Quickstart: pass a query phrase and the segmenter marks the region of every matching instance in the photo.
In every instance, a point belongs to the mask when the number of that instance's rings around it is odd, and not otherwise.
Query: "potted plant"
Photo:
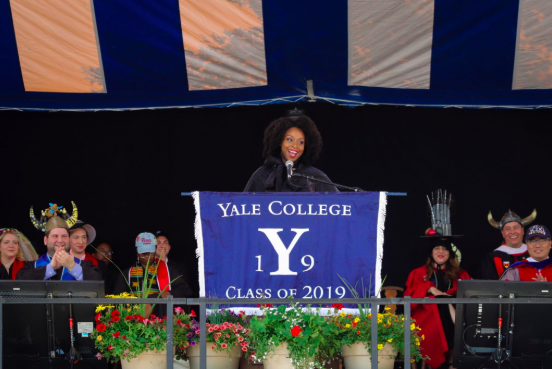
[[[338,313],[334,318],[334,323],[339,329],[339,339],[342,345],[342,355],[344,359],[345,365],[348,369],[352,369],[371,368],[371,363],[370,357],[373,344],[377,344],[378,352],[379,369],[393,368],[395,359],[398,353],[404,354],[404,317],[386,312],[382,314],[378,312],[377,319],[377,332],[378,334],[377,343],[372,340],[371,331],[371,315],[365,308],[359,308],[360,315],[347,314],[343,312]],[[424,337],[418,335],[420,328],[416,326],[414,320],[410,326],[411,332],[411,340],[408,344],[410,345],[410,351],[415,360],[423,358],[420,352],[420,342]],[[342,306],[332,306],[338,311]]]
[[[207,366],[210,368],[238,368],[240,355],[249,350],[249,341],[248,336],[249,332],[248,321],[243,311],[236,315],[232,310],[220,309],[217,307],[212,308],[207,318],[207,334],[206,338],[207,344]],[[189,340],[189,344],[184,351],[181,347],[177,347],[176,352],[177,359],[190,359],[190,369],[199,368],[200,352],[199,345],[201,332],[199,323],[195,319],[195,315],[192,310],[191,321],[188,327],[178,328],[180,334],[185,334]]]
[[[96,306],[96,327],[91,336],[95,341],[96,348],[100,351],[98,358],[104,357],[109,361],[116,362],[121,360],[122,366],[135,369],[139,369],[141,360],[146,362],[145,367],[152,365],[166,366],[166,317],[161,318],[149,313],[154,309],[155,304],[112,304]],[[153,278],[142,278],[142,288],[134,290],[123,272],[113,263],[121,273],[127,284],[131,293],[124,292],[119,295],[107,295],[106,298],[148,298],[152,289]],[[175,321],[188,322],[189,318],[181,308],[177,308],[177,314],[174,318],[175,330],[179,327]],[[149,259],[143,269],[155,276],[158,270],[159,263],[150,264]],[[180,339],[180,345],[184,347],[187,343]],[[163,293],[167,287],[159,292],[159,296]],[[169,282],[169,285],[177,279],[178,277]]]
[[[95,339],[95,346],[100,352],[98,356],[99,360],[103,357],[112,362],[121,361],[123,368],[132,366],[133,369],[139,369],[142,362],[148,367],[152,365],[166,365],[166,342],[167,338],[166,317],[158,317],[152,314],[146,318],[142,316],[140,312],[141,308],[140,304],[119,304],[115,303],[108,305],[99,305],[96,309],[96,327],[90,338]],[[189,317],[180,308],[176,308],[177,313],[174,317],[174,327],[175,331],[181,326],[189,321]],[[188,344],[186,336],[182,337],[175,334],[175,344],[184,348]],[[106,297],[114,298],[136,298],[126,292],[119,295],[110,295]]]
[[[320,308],[313,309],[308,304],[304,310],[299,304],[292,304],[289,309],[284,305],[273,308],[271,304],[261,305],[262,316],[254,316],[251,320],[251,327],[250,338],[253,352],[250,357],[251,360],[264,362],[265,369],[274,369],[287,368],[303,369],[317,367],[323,367],[325,363],[330,361],[339,355],[340,348],[337,344],[335,339],[338,328],[335,324],[331,324],[330,319],[320,314]]]
[[[371,367],[371,352],[373,344],[377,344],[378,352],[378,368],[383,369],[392,369],[398,352],[404,355],[404,344],[410,344],[410,351],[414,361],[422,358],[420,351],[420,341],[425,337],[417,335],[420,330],[412,319],[411,327],[411,339],[410,343],[404,343],[404,318],[388,312],[389,308],[386,308],[384,314],[377,313],[377,343],[373,342],[371,334],[371,314],[368,305],[358,305],[358,315],[339,311],[345,306],[335,303],[332,307],[337,315],[333,318],[335,326],[339,328],[338,336],[342,346],[342,356],[347,369],[367,369]],[[339,277],[354,297],[359,299],[360,295],[356,289],[358,282],[353,286],[339,275]],[[365,288],[363,280],[360,280],[363,298],[371,297],[370,289]]]

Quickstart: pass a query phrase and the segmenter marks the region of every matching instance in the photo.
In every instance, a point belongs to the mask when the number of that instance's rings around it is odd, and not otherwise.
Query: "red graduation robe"
[[[426,361],[427,365],[432,368],[436,368],[445,362],[446,358],[445,353],[451,349],[447,344],[445,335],[439,315],[437,305],[431,304],[411,304],[411,317],[416,320],[416,325],[421,328],[420,334],[425,335],[425,340],[421,340],[420,346],[422,355],[430,357]],[[411,272],[406,283],[406,288],[404,295],[413,298],[433,298],[435,297],[427,292],[430,287],[436,287],[433,282],[426,280],[427,269],[425,265],[416,269]],[[455,296],[457,291],[457,280],[452,283],[452,288],[445,292],[449,295]],[[472,279],[465,271],[461,271],[458,279]]]

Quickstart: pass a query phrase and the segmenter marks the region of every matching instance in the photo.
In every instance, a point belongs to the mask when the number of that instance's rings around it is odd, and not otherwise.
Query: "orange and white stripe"
[[[106,92],[106,86],[97,31],[93,6],[93,0],[10,0],[11,9],[18,51],[25,91],[71,93],[99,93]]]
[[[548,0],[520,0],[519,6],[518,27],[512,89],[548,89],[552,88],[552,3]]]
[[[262,0],[243,0],[239,1],[223,0],[179,0],[181,24],[184,44],[189,90],[223,89],[262,86],[267,84],[267,78],[264,37],[262,5]]]
[[[431,54],[433,37],[434,0],[348,0],[348,38],[349,48],[348,85],[410,89],[430,89]]]

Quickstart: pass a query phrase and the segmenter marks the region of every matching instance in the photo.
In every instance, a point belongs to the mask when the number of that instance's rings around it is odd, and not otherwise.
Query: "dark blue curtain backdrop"
[[[183,191],[242,191],[251,174],[262,164],[262,136],[268,123],[296,105],[272,105],[261,107],[247,107],[120,112],[76,113],[1,112],[2,138],[0,146],[2,209],[0,213],[0,227],[17,227],[32,241],[39,253],[45,252],[41,233],[33,227],[28,217],[29,208],[45,209],[51,201],[69,207],[72,199],[79,208],[79,218],[92,224],[98,232],[96,244],[103,241],[112,243],[119,266],[126,267],[135,260],[134,238],[141,232],[163,230],[170,234],[172,249],[170,257],[186,262],[197,288],[194,229],[195,216],[192,198],[179,195]],[[537,222],[552,227],[552,197],[550,193],[550,142],[552,110],[510,110],[444,109],[381,106],[350,109],[325,103],[306,103],[299,105],[317,124],[324,140],[324,149],[316,166],[336,182],[369,190],[407,192],[408,197],[389,197],[384,248],[383,275],[387,275],[386,285],[403,285],[410,270],[424,264],[428,250],[419,237],[430,224],[425,195],[441,187],[453,193],[452,225],[453,233],[465,235],[458,243],[463,255],[462,265],[472,276],[476,273],[481,255],[499,246],[502,240],[500,233],[489,225],[486,218],[490,209],[498,220],[509,208],[524,217],[537,207]]]

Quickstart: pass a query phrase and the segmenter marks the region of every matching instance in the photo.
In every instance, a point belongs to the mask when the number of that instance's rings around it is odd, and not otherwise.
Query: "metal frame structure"
[[[173,311],[175,304],[199,305],[200,311],[200,331],[206,332],[206,323],[207,305],[219,304],[230,305],[275,304],[286,305],[291,303],[310,304],[331,304],[335,303],[371,305],[374,311],[378,311],[378,306],[391,304],[404,305],[404,342],[410,342],[411,304],[552,304],[552,298],[521,298],[517,299],[485,298],[478,299],[468,298],[434,299],[429,298],[419,299],[412,299],[408,297],[384,299],[380,298],[336,299],[225,299],[203,298],[174,298],[169,295],[167,299],[157,299],[155,304],[167,304],[167,311]],[[0,323],[3,317],[3,305],[8,304],[68,304],[67,299],[29,298],[0,298]],[[173,369],[173,314],[167,314],[167,369]],[[103,298],[87,298],[85,299],[71,299],[71,304],[107,304],[112,303],[113,299]],[[206,335],[200,335],[200,369],[207,369],[206,362]],[[151,299],[117,299],[117,303],[125,303],[138,304],[151,303]],[[371,314],[372,336],[377,343],[377,314]],[[405,344],[404,357],[410,358],[410,346]],[[377,345],[372,345],[371,357],[377,357]],[[410,360],[404,360],[404,369],[411,369]],[[371,364],[372,369],[378,369],[378,360],[373,360]],[[0,359],[3,355],[3,348],[0,344]],[[0,343],[3,338],[3,333],[0,329]],[[0,369],[2,369],[2,361],[0,360]]]

